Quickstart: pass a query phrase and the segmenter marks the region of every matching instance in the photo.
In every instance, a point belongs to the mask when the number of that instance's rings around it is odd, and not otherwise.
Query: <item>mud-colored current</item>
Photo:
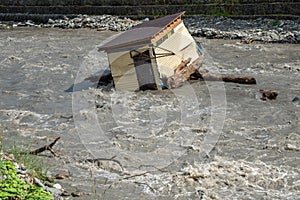
[[[103,53],[97,51],[97,46],[115,33],[83,29],[77,30],[43,29],[27,28],[23,29],[1,30],[0,35],[0,87],[1,91],[0,108],[1,137],[5,139],[4,147],[8,149],[11,144],[30,145],[32,149],[46,144],[61,135],[61,139],[54,148],[61,152],[61,157],[54,157],[48,152],[44,153],[50,173],[70,173],[69,179],[57,180],[69,193],[78,190],[85,194],[77,199],[299,199],[300,193],[300,120],[300,104],[292,99],[300,96],[300,44],[265,44],[259,43],[245,44],[230,40],[209,40],[197,37],[205,49],[208,59],[203,67],[216,73],[255,76],[257,85],[242,85],[231,83],[203,82],[193,82],[181,88],[170,91],[118,92],[113,90],[95,89],[95,83],[84,79],[97,74],[107,67],[107,61]],[[276,100],[264,101],[260,99],[259,89],[275,89],[280,92]],[[70,92],[70,86],[75,92]]]

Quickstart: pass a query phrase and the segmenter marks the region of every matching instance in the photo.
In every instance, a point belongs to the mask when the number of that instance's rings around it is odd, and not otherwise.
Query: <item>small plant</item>
[[[2,128],[2,126],[0,123],[0,154],[2,152],[3,148],[4,141],[5,137],[4,132]]]
[[[280,23],[278,18],[277,18],[273,20],[272,21],[272,26],[276,27],[277,25],[278,27]]]
[[[225,16],[230,16],[230,14],[228,10],[225,9],[227,8],[225,8],[221,6],[222,7],[215,7],[212,11],[212,15],[215,16],[222,16],[227,17]]]
[[[42,180],[47,180],[46,174],[47,176],[47,170],[48,170],[45,166],[43,159],[40,158],[36,156],[30,154],[29,147],[28,148],[24,148],[18,147],[15,145],[13,145],[9,151],[8,152],[8,153],[13,154],[16,161],[21,164],[25,165],[28,170],[29,170],[31,175]]]
[[[42,188],[32,185],[27,184],[22,180],[19,178],[17,173],[16,172],[16,168],[14,164],[10,161],[1,161],[0,159],[0,196],[2,200],[54,200],[53,196]]]
[[[0,199],[3,200],[50,200],[54,199],[51,193],[47,192],[43,188],[33,185],[28,185],[25,181],[20,179],[19,175],[17,174],[15,165],[10,161],[2,160],[3,148],[4,141],[6,137],[1,125],[0,123]],[[47,171],[43,162],[42,159],[30,154],[29,148],[26,148],[27,150],[24,151],[25,148],[17,147],[18,146],[14,145],[4,152],[13,154],[16,161],[26,166],[32,176],[41,179],[46,179],[46,175]]]

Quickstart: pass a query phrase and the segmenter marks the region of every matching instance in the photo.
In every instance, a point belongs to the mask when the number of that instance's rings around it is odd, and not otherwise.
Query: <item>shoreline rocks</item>
[[[246,41],[273,42],[274,43],[300,43],[300,20],[284,20],[263,18],[251,19],[236,19],[225,17],[197,17],[195,18],[186,18],[185,23],[189,29],[192,35],[198,37],[203,37],[211,39],[236,39]]]
[[[211,17],[195,16],[193,17],[185,17],[184,20],[185,24],[193,36],[199,37],[203,37],[211,39],[235,39],[245,41],[252,41],[282,43],[300,43],[300,20],[294,20],[272,19],[265,18],[247,19],[237,19],[226,17]],[[0,22],[0,29],[24,27],[49,28],[76,29],[82,28],[95,29],[99,31],[125,31],[138,24],[149,19],[147,18],[143,20],[133,20],[129,18],[107,15],[94,16],[84,15],[78,15],[75,17],[64,17],[60,19],[49,19],[47,23],[37,24],[31,20],[24,22]]]
[[[47,23],[43,23],[35,24],[32,20],[28,20],[25,22],[0,22],[0,28],[10,28],[25,27],[46,28],[53,28],[72,29],[87,28],[92,29],[96,29],[99,31],[125,31],[129,29],[136,24],[140,23],[140,21],[130,19],[125,17],[121,17],[108,15],[93,16],[83,15],[78,15],[77,17],[71,18],[65,16],[60,19],[51,19],[50,17]]]

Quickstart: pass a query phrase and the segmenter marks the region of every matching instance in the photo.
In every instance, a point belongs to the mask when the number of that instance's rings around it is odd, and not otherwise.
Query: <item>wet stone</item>
[[[300,98],[299,97],[295,97],[292,101],[294,103],[300,103]]]
[[[78,191],[73,192],[71,193],[72,197],[80,197],[84,195],[84,192]]]
[[[58,189],[58,190],[62,190],[62,186],[59,184],[57,183],[52,186],[52,187]]]

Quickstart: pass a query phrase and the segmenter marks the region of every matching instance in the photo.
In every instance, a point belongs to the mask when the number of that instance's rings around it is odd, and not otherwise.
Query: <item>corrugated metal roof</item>
[[[117,36],[117,37],[103,45],[99,47],[99,50],[103,50],[107,51],[119,49],[123,48],[132,47],[143,44],[151,44],[151,39],[158,33],[164,29],[175,20],[179,18],[181,18],[184,13],[185,12],[180,12],[182,13],[178,13],[153,20],[139,24],[131,29],[131,30],[125,32]]]

